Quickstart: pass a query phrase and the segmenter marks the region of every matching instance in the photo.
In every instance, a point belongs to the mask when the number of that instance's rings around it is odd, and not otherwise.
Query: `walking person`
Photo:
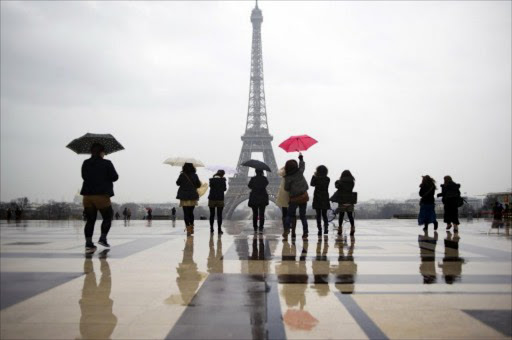
[[[288,192],[284,189],[285,181],[284,177],[285,175],[285,171],[284,167],[278,171],[278,175],[281,177],[280,184],[276,201],[277,206],[281,209],[282,217],[283,229],[285,226],[285,222],[288,211],[289,200],[289,196]]]
[[[184,220],[186,226],[187,236],[194,234],[194,207],[198,205],[199,196],[197,189],[202,185],[196,173],[196,169],[192,163],[185,163],[182,168],[182,171],[176,183],[179,187],[177,197],[180,201],[180,206],[183,208]]]
[[[172,221],[175,221],[176,219],[176,208],[174,207],[172,207],[171,212],[171,217]]]
[[[418,225],[423,225],[426,232],[430,223],[433,223],[434,227],[434,231],[438,229],[438,222],[436,217],[435,208],[435,198],[434,194],[437,189],[435,180],[428,175],[424,175],[426,176],[422,176],[422,181],[420,187],[419,196],[421,197],[420,202],[420,211],[418,217]]]
[[[305,163],[303,160],[303,155],[299,153],[299,163],[294,160],[288,160],[285,165],[285,189],[288,193],[290,197],[289,200],[288,212],[285,225],[285,229],[282,236],[286,239],[291,229],[292,234],[292,239],[295,239],[296,235],[295,231],[296,227],[296,212],[299,207],[299,214],[303,229],[303,240],[307,240],[308,236],[308,225],[306,215],[307,202],[309,201],[309,197],[307,191],[309,187],[304,175],[305,167]]]
[[[118,220],[119,220],[120,216],[119,212],[117,211],[115,215],[115,219]]]
[[[127,221],[129,222],[131,221],[131,217],[132,213],[130,208],[128,208],[127,211]]]
[[[330,178],[327,176],[328,172],[327,166],[321,165],[317,167],[315,174],[312,177],[310,184],[313,187],[315,187],[313,199],[313,208],[316,212],[316,216],[318,232],[318,236],[322,236],[322,218],[324,223],[324,228],[323,233],[328,235],[328,225],[327,210],[330,209],[330,205],[328,189],[329,188]]]
[[[247,186],[251,189],[248,205],[252,208],[253,214],[253,228],[255,233],[259,231],[259,233],[263,233],[263,228],[265,220],[264,216],[266,207],[269,203],[269,199],[268,194],[266,188],[269,184],[268,180],[264,175],[263,170],[259,169],[255,170],[256,175],[252,177]],[[259,220],[259,226],[257,225]]]
[[[222,224],[222,214],[224,206],[224,193],[227,189],[226,182],[226,178],[224,178],[225,172],[224,170],[218,170],[216,174],[211,178],[210,177],[209,182],[210,190],[208,198],[208,204],[210,212],[210,233],[214,234],[214,226],[215,216],[217,213],[217,218],[218,234],[222,236],[223,232],[221,228]]]
[[[110,229],[113,216],[113,212],[110,197],[114,196],[113,186],[113,182],[117,181],[119,177],[111,161],[104,159],[105,153],[105,149],[103,145],[95,142],[91,147],[91,157],[83,162],[81,173],[82,171],[83,184],[80,194],[83,195],[83,203],[86,220],[84,231],[86,242],[86,252],[94,252],[97,248],[92,241],[93,234],[98,210],[103,218],[101,226],[101,234],[98,243],[105,247],[110,247],[107,241],[107,235]]]
[[[355,202],[353,189],[355,185],[355,179],[349,170],[344,170],[341,175],[339,180],[335,181],[335,186],[338,190],[339,216],[339,222],[338,235],[342,235],[342,226],[345,212],[347,213],[351,226],[350,235],[355,235],[355,224],[353,215]]]
[[[127,207],[125,207],[122,212],[124,220],[124,222],[126,222],[128,217],[128,211]]]
[[[448,175],[444,177],[444,184],[440,184],[442,189],[441,193],[437,194],[437,197],[442,197],[442,201],[444,206],[444,221],[447,225],[446,230],[450,230],[453,224],[454,228],[454,232],[458,232],[458,227],[460,223],[458,216],[458,207],[462,205],[462,199],[460,191],[460,184],[455,183],[452,178],[452,177]]]
[[[6,214],[7,223],[8,221],[9,223],[12,217],[12,212],[11,208],[8,208]]]

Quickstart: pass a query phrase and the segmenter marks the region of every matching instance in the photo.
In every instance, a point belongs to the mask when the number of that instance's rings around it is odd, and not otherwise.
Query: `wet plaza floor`
[[[310,221],[311,233],[307,242],[301,239],[282,241],[280,222],[268,221],[263,235],[254,235],[249,221],[225,222],[225,235],[210,235],[208,221],[196,221],[196,235],[186,238],[182,220],[173,225],[171,221],[131,221],[128,225],[115,220],[109,236],[110,250],[100,247],[91,257],[84,254],[83,223],[79,221],[32,221],[0,225],[1,246],[0,335],[2,339],[364,339],[420,338],[437,339],[495,339],[512,337],[512,282],[511,237],[503,230],[489,230],[490,222],[482,220],[464,222],[457,234],[448,232],[441,226],[437,232],[424,233],[412,220],[357,221],[356,236],[333,233],[318,238],[314,222]],[[95,241],[100,231],[96,225]]]

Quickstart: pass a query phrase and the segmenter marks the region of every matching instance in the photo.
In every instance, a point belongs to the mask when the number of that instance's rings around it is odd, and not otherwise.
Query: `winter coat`
[[[215,177],[209,179],[210,192],[209,193],[208,199],[214,201],[224,201],[224,193],[227,189],[226,182],[226,178],[222,177],[214,176]]]
[[[431,183],[422,184],[420,186],[419,196],[421,197],[420,202],[420,204],[433,204],[435,203],[435,199],[434,195],[436,190],[435,185]]]
[[[90,195],[107,195],[110,197],[114,196],[113,187],[113,182],[117,181],[119,177],[111,161],[98,157],[93,157],[86,159],[83,163],[81,171],[82,172],[83,184],[80,194],[85,196]]]
[[[266,188],[269,184],[268,180],[265,176],[261,175],[253,176],[249,182],[248,186],[251,190],[249,197],[249,201],[248,203],[249,207],[267,206],[269,203],[269,199],[268,194]]]
[[[284,189],[288,192],[290,197],[295,197],[307,192],[309,187],[307,182],[304,176],[305,166],[305,161],[300,160],[299,164],[299,168],[294,173],[285,175],[285,184]]]
[[[458,184],[454,182],[450,182],[446,184],[441,184],[441,193],[438,194],[437,197],[442,197],[442,200],[443,204],[448,205],[457,205],[458,198],[459,198],[461,194],[460,191],[460,184]]]
[[[335,186],[338,190],[339,204],[349,204],[353,203],[349,201],[346,198],[347,194],[353,193],[353,189],[355,185],[355,180],[351,177],[341,177],[340,179],[335,182]]]
[[[326,176],[313,176],[310,183],[311,187],[315,187],[313,199],[313,209],[330,209],[330,205],[328,187],[329,189],[330,178]]]
[[[199,195],[196,189],[201,186],[201,182],[196,174],[186,174],[182,172],[179,177],[176,183],[179,187],[176,198],[182,200],[199,200]]]
[[[289,196],[288,192],[284,189],[285,181],[284,177],[285,171],[284,173],[284,168],[283,168],[279,170],[278,175],[283,178],[281,178],[280,184],[276,201],[276,204],[281,208],[287,208],[289,204]]]

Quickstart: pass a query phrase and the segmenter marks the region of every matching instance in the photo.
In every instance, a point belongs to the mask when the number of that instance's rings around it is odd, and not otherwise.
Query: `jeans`
[[[264,223],[264,218],[266,206],[255,206],[257,207],[252,207],[253,215],[253,228],[256,229],[258,228],[258,218],[259,220],[259,228],[262,229],[263,229]]]
[[[327,209],[316,209],[316,215],[317,225],[320,230],[322,225],[321,221],[323,218],[324,226],[326,229],[328,226]]]
[[[195,207],[193,206],[184,206],[183,209],[184,217],[184,221],[187,227],[188,226],[192,226],[194,223],[194,214],[193,212]]]
[[[212,229],[214,224],[215,218],[215,213],[217,213],[217,220],[218,228],[221,228],[222,222],[222,217],[223,207],[211,207],[209,208],[210,212],[210,216],[209,221],[210,219],[210,225]]]
[[[285,230],[288,231],[290,230],[292,224],[296,219],[296,213],[298,207],[299,209],[299,214],[303,229],[303,234],[306,235],[308,234],[308,225],[307,221],[306,214],[307,203],[301,204],[299,205],[295,203],[290,202],[289,205],[288,209],[288,213],[286,217]]]

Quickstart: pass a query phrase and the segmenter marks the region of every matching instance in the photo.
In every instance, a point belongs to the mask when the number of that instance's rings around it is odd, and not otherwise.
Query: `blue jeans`
[[[306,203],[299,205],[295,203],[290,202],[288,208],[288,210],[285,222],[285,230],[289,232],[292,222],[292,218],[294,222],[295,218],[296,220],[296,213],[298,207],[299,209],[299,214],[303,229],[303,234],[308,234],[308,225],[306,217],[306,213],[307,203]]]

